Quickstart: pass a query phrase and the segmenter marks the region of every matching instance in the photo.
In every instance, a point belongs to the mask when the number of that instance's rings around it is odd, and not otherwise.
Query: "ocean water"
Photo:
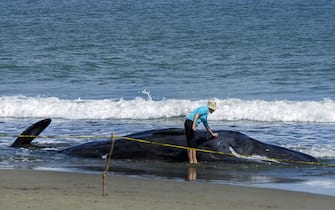
[[[92,136],[104,138],[114,132],[118,135],[124,135],[141,130],[183,126],[185,116],[194,108],[213,98],[218,102],[218,110],[209,116],[209,123],[213,130],[226,129],[239,131],[259,140],[307,153],[320,159],[321,165],[306,166],[265,164],[246,165],[201,163],[196,169],[198,181],[276,188],[335,195],[335,150],[335,1],[269,0],[250,1],[154,0],[141,1],[129,0],[61,0],[1,0],[0,8],[0,168],[28,168],[42,170],[60,170],[98,173],[104,166],[104,159],[80,159],[49,154],[46,150],[13,149],[8,147],[18,134],[31,124],[46,117],[53,118],[52,124],[40,135],[51,136]],[[190,171],[186,163],[126,162],[114,160],[112,164],[111,173],[159,178],[185,179]],[[90,138],[42,138],[34,141],[48,145],[48,149],[57,149],[93,140]]]

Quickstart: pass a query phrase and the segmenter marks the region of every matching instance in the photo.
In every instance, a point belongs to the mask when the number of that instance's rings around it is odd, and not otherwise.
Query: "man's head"
[[[217,106],[216,105],[216,101],[212,100],[209,100],[208,103],[208,105],[207,105],[209,109],[210,113],[212,113],[216,110]]]

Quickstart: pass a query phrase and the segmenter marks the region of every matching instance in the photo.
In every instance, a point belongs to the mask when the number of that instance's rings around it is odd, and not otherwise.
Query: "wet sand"
[[[109,175],[107,179],[107,196],[102,196],[102,175],[98,174],[88,174],[26,170],[0,170],[0,209],[7,210],[21,210],[30,209],[39,210],[68,209],[75,210],[80,209],[95,210],[113,209],[121,210],[125,209],[129,210],[136,209],[150,210],[169,209],[189,209],[195,210],[218,209],[241,210],[246,209],[250,210],[271,209],[291,209],[330,210],[334,209],[335,203],[335,197],[302,193],[277,190],[252,188],[208,183],[202,183],[191,181],[185,181],[163,180],[139,178],[115,175]]]

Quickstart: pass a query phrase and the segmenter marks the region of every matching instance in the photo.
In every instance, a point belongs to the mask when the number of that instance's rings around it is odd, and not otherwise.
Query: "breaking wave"
[[[15,96],[2,96],[0,99],[0,118],[38,118],[45,117],[70,119],[154,119],[184,117],[196,107],[207,103],[207,100],[168,99],[154,100],[150,97],[147,99],[139,97],[130,100],[120,99],[100,99],[92,100],[76,99],[72,100],[53,97],[37,97]],[[297,101],[277,100],[273,101],[257,100],[244,100],[233,98],[228,99],[216,99],[218,106],[218,110],[209,116],[210,120],[225,121],[236,121],[243,120],[273,122],[302,122],[331,123],[335,122],[335,102],[331,99],[325,99],[318,101]]]

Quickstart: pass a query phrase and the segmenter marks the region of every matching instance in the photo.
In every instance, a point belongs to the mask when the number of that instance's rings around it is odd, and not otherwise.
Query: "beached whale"
[[[263,160],[270,161],[295,163],[304,162],[317,162],[317,159],[309,155],[279,146],[263,143],[237,131],[223,130],[216,131],[220,136],[216,138],[210,137],[206,131],[197,131],[196,137],[197,141],[197,148],[205,151],[201,151],[197,152],[198,161],[207,161],[246,162]],[[184,129],[178,128],[167,128],[169,129],[150,130],[131,134],[115,140],[114,151],[113,149],[112,158],[119,159],[146,160],[158,160],[175,161],[179,162],[183,161],[187,161],[187,153],[185,148],[187,145]],[[85,157],[91,157],[100,158],[108,153],[111,146],[111,139],[106,140],[95,141],[74,146],[57,151],[64,154]],[[23,147],[31,144],[32,140],[42,132],[50,123],[52,119],[44,119],[32,125],[23,132],[15,141],[11,146],[14,147]],[[146,142],[136,141],[136,139],[146,140]]]

